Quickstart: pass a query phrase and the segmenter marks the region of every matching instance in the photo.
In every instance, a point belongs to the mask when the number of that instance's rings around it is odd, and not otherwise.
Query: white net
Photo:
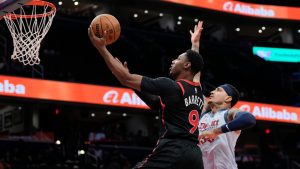
[[[32,66],[40,63],[39,52],[41,42],[49,30],[56,12],[56,9],[51,7],[46,4],[41,5],[30,5],[29,9],[32,12],[28,12],[28,9],[24,9],[25,6],[10,14],[4,16],[4,18],[13,38],[14,49],[13,53],[11,57],[13,59],[17,59],[25,65],[30,65]],[[41,14],[37,14],[37,10],[41,10]]]

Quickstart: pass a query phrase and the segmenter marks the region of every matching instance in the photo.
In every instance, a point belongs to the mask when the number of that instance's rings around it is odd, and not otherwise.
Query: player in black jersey
[[[200,44],[200,37],[202,29],[202,22],[200,22],[195,27],[193,33],[191,30],[192,49],[196,50],[188,50],[173,61],[170,68],[170,74],[174,80],[164,77],[160,77],[155,79],[135,74],[131,74],[127,68],[116,58],[112,56],[106,47],[105,35],[101,38],[96,37],[91,29],[88,31],[90,39],[104,59],[109,68],[122,85],[129,87],[147,94],[152,102],[148,102],[149,106],[160,111],[163,125],[163,132],[160,137],[156,146],[153,151],[145,160],[134,167],[135,168],[153,168],[176,169],[183,169],[187,168],[192,169],[202,169],[203,167],[201,151],[197,145],[199,132],[198,129],[198,123],[200,114],[203,108],[203,95],[200,83],[193,81],[195,75],[202,70],[204,63],[201,55],[197,52]]]

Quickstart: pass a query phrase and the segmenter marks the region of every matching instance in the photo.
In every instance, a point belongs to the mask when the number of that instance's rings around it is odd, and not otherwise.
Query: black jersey
[[[162,124],[162,129],[164,130],[161,135],[161,138],[178,138],[187,139],[198,143],[198,134],[199,136],[198,126],[199,118],[202,111],[204,102],[202,90],[199,83],[195,83],[190,81],[184,80],[174,81],[168,78],[160,78],[154,79],[143,77],[141,87],[141,91],[144,92],[159,96],[161,105],[160,109]],[[156,104],[152,104],[152,106]]]

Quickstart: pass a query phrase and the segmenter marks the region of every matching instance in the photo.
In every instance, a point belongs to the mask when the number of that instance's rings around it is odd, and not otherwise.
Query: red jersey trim
[[[183,96],[185,92],[183,85],[179,82],[176,83],[180,86]]]
[[[184,79],[179,79],[177,82],[179,81],[179,80],[184,81],[189,84],[194,86],[198,86],[202,85],[198,82],[194,82]]]

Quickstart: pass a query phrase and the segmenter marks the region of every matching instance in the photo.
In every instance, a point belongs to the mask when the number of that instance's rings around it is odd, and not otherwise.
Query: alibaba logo
[[[0,80],[0,93],[18,94],[20,94],[24,95],[26,93],[26,89],[24,85],[22,84],[15,84],[8,81],[10,80],[4,80],[4,82],[1,82]]]
[[[249,105],[243,104],[245,105],[242,105],[238,108],[241,110],[249,112],[251,111],[251,107]]]
[[[233,11],[233,6],[235,5],[231,2],[225,2],[223,5],[223,10],[228,11]]]
[[[146,105],[135,93],[127,91],[123,91],[119,92],[115,90],[108,90],[103,96],[103,101],[106,103],[111,103],[121,105],[128,105],[139,106],[146,107]]]
[[[103,101],[106,103],[118,103],[119,101],[118,102],[118,97],[119,93],[118,92],[114,90],[109,90],[111,91],[106,92],[103,97]]]

